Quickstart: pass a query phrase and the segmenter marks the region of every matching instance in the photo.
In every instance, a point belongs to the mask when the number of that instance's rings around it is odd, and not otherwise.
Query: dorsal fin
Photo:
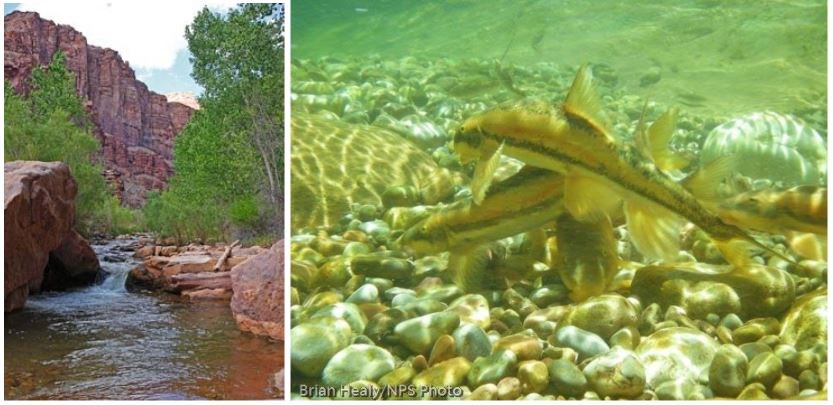
[[[648,101],[646,100],[641,111],[639,119],[637,122],[634,132],[634,139],[637,150],[645,157],[649,159],[653,159],[650,155],[650,142],[647,136],[647,132],[645,128],[645,119],[648,103]]]
[[[676,128],[678,112],[678,108],[672,108],[667,111],[651,125],[647,132],[647,137],[650,148],[650,155],[657,167],[665,171],[677,170],[686,167],[691,161],[678,154],[673,153],[669,146],[670,141]]]
[[[685,168],[691,161],[679,154],[673,153],[669,147],[670,140],[676,128],[676,124],[678,111],[675,107],[668,110],[661,116],[646,130],[644,127],[644,121],[646,102],[635,131],[635,139],[636,147],[643,156],[650,160],[661,170],[666,171],[670,171]]]
[[[568,119],[580,122],[594,132],[602,134],[608,139],[613,140],[607,125],[607,120],[602,108],[600,99],[592,82],[592,74],[587,64],[584,64],[578,71],[570,89],[562,106],[563,111]]]

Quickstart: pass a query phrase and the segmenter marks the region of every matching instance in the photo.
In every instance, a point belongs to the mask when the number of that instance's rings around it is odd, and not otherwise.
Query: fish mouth
[[[421,238],[418,226],[415,226],[405,231],[399,238],[394,241],[394,246],[399,249],[407,249],[417,253],[425,253],[429,249],[424,249],[422,245],[428,246],[430,243]]]
[[[420,222],[405,231],[395,242],[400,249],[407,250],[417,255],[426,255],[439,253],[448,250],[449,240],[449,236],[446,230],[442,228],[435,228],[429,231],[425,229],[423,223]]]

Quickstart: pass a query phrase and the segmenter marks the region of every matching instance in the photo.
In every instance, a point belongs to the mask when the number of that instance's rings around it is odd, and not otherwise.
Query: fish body
[[[515,235],[543,225],[554,220],[563,212],[563,175],[544,169],[527,166],[521,171],[490,189],[482,204],[474,204],[471,199],[461,200],[444,208],[407,230],[400,239],[400,243],[421,254],[432,254],[447,251],[458,251],[470,249],[482,244]]]
[[[534,241],[539,239],[543,240],[541,227],[553,221],[563,212],[563,175],[549,170],[526,166],[517,173],[490,189],[480,204],[475,204],[472,198],[462,200],[445,207],[408,229],[397,242],[419,254],[433,254],[449,251],[448,270],[454,283],[464,291],[469,292],[487,289],[495,286],[499,279],[521,278],[531,270],[534,261],[544,261],[544,256]],[[530,230],[529,249],[512,254],[511,265],[506,262],[504,249],[495,241],[516,235]]]
[[[626,218],[633,242],[642,253],[651,258],[673,260],[679,252],[679,229],[682,217],[697,225],[717,241],[729,242],[738,239],[759,244],[739,228],[726,223],[703,206],[692,193],[658,168],[649,154],[615,140],[607,126],[588,71],[583,67],[579,71],[566,100],[560,108],[542,102],[526,101],[511,106],[503,106],[466,120],[454,136],[454,147],[464,164],[470,161],[482,162],[491,160],[495,152],[499,151],[533,166],[564,173],[564,197],[566,210],[579,221],[593,221],[618,210],[623,199]],[[488,181],[474,176],[473,187],[488,187]],[[691,189],[699,189],[701,184],[690,184]]]
[[[791,231],[811,233],[819,235],[827,235],[827,195],[825,187],[809,186],[799,186],[784,190],[776,190],[770,189],[743,193],[721,202],[717,209],[718,214],[727,222],[742,227],[777,234],[784,234]]]
[[[482,203],[478,205],[473,203],[471,199],[462,200],[448,206],[405,231],[399,242],[421,254],[429,254],[467,248],[515,235],[540,226],[554,220],[563,212],[564,178],[561,174],[544,169],[527,166],[519,172],[492,188]]]

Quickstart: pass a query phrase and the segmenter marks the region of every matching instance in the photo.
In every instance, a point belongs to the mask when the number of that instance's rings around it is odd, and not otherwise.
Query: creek
[[[276,397],[269,379],[283,366],[283,343],[238,331],[227,302],[189,302],[175,295],[157,291],[135,290],[126,286],[129,270],[140,263],[132,258],[131,239],[108,241],[93,247],[102,265],[102,276],[96,285],[70,291],[48,292],[30,296],[23,310],[5,314],[5,349],[4,390],[6,399],[261,399]]]

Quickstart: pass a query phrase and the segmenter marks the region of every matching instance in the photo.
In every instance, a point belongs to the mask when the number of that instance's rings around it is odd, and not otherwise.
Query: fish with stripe
[[[491,177],[498,155],[502,153],[536,167],[564,174],[564,208],[579,221],[594,222],[623,208],[632,242],[645,257],[657,260],[675,261],[679,252],[679,232],[686,219],[710,235],[730,263],[740,266],[748,262],[746,242],[780,256],[738,227],[725,222],[698,201],[698,197],[708,198],[714,191],[716,182],[731,173],[732,163],[728,158],[715,160],[680,184],[662,170],[678,161],[668,149],[656,146],[667,142],[674,128],[673,117],[663,117],[647,135],[647,146],[640,149],[615,139],[604,115],[587,66],[583,66],[578,73],[563,104],[557,107],[542,101],[526,100],[499,107],[468,119],[461,125],[454,137],[454,148],[463,163],[475,162],[475,174],[471,184],[475,204],[480,202],[491,183]]]
[[[782,190],[772,188],[741,193],[716,203],[715,212],[726,222],[747,229],[786,236],[792,249],[807,258],[826,261],[827,210],[827,187],[805,185]]]
[[[408,229],[396,242],[400,245],[406,247],[418,254],[433,254],[449,251],[449,269],[455,284],[466,291],[478,290],[485,285],[485,280],[493,278],[489,270],[496,261],[491,242],[526,232],[539,243],[531,242],[537,246],[544,246],[545,239],[538,230],[543,226],[554,221],[563,211],[563,175],[548,170],[525,165],[518,173],[492,187],[480,203],[476,205],[471,197],[446,206]],[[532,248],[529,257],[544,261],[544,250]]]

